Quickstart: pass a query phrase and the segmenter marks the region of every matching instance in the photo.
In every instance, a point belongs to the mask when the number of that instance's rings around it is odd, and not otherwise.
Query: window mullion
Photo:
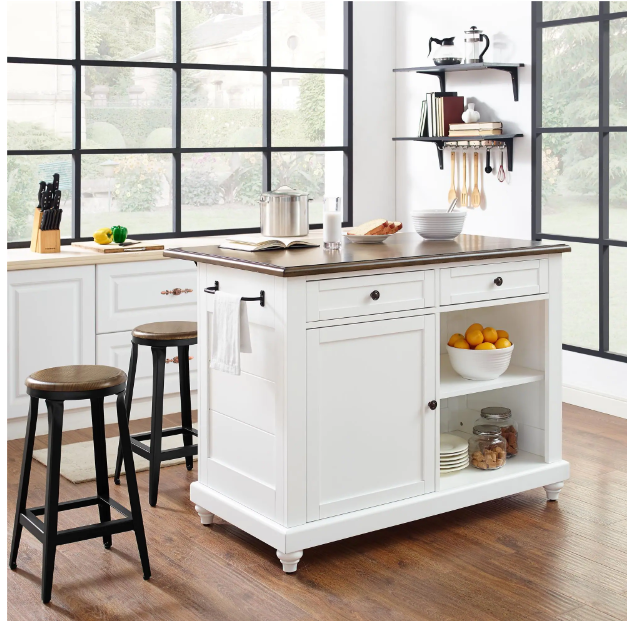
[[[172,230],[176,233],[181,232],[182,224],[181,181],[181,149],[182,81],[182,70],[181,66],[182,58],[181,33],[182,29],[181,22],[181,1],[174,1],[172,5],[173,58],[175,63],[173,79],[173,144],[175,150],[172,157],[173,201],[173,217]]]
[[[81,237],[81,175],[82,97],[82,76],[81,53],[81,30],[80,23],[81,15],[80,2],[76,0],[74,10],[74,42],[75,54],[73,66],[74,70],[73,99],[73,138],[72,169],[73,173],[72,186],[72,237],[75,241]]]
[[[599,4],[599,149],[599,235],[601,242],[599,246],[599,350],[606,353],[609,349],[609,246],[605,243],[609,236],[609,145],[610,135],[607,129],[610,123],[609,112],[610,51],[610,20],[604,19],[609,13],[610,3],[602,0]]]
[[[267,1],[263,5],[263,59],[264,67],[263,90],[263,110],[262,143],[264,148],[263,157],[263,168],[262,191],[271,191],[271,153],[270,149],[271,145],[271,65],[271,2]]]

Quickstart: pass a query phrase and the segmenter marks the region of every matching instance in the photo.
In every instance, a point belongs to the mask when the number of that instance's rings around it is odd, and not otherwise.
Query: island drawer
[[[96,266],[96,330],[98,334],[133,330],[136,326],[147,323],[166,321],[196,321],[197,282],[195,265],[184,261],[159,260],[133,263],[119,263]]]
[[[460,267],[444,268],[440,270],[440,305],[450,305],[540,294],[548,292],[548,263],[546,259],[540,259],[465,266]]]
[[[381,313],[427,308],[435,306],[435,282],[434,269],[369,276],[359,276],[313,281],[307,282],[307,321],[309,322],[376,314]]]

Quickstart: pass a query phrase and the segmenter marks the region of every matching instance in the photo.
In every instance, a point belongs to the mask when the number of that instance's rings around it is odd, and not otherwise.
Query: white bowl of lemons
[[[466,379],[479,381],[496,379],[504,373],[509,366],[514,348],[507,331],[484,326],[476,323],[470,326],[463,335],[458,333],[452,335],[447,344],[447,348],[451,365],[458,374]]]

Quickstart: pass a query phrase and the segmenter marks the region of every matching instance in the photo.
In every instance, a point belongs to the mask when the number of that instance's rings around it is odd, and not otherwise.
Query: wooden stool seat
[[[142,339],[158,341],[179,340],[193,339],[197,338],[197,323],[186,321],[171,321],[169,322],[157,322],[140,325],[132,331],[132,336],[136,339]]]
[[[37,371],[26,378],[25,385],[30,389],[48,392],[79,392],[99,390],[117,386],[126,382],[126,373],[118,368],[100,365],[69,365],[71,366],[55,367]]]

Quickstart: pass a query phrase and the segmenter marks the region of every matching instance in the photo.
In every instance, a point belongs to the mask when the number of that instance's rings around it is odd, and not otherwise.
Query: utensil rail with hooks
[[[500,135],[479,135],[463,137],[434,136],[422,137],[394,137],[393,141],[406,141],[431,142],[436,144],[440,169],[443,169],[443,148],[452,146],[461,147],[460,142],[478,141],[482,143],[489,142],[494,146],[498,144],[504,144],[507,151],[508,170],[513,172],[513,147],[514,139],[523,136],[523,134],[502,134]]]
[[[254,301],[260,301],[260,306],[265,307],[265,291],[261,289],[259,297],[241,297],[241,301],[249,302]],[[215,294],[219,289],[219,281],[214,281],[215,283],[213,287],[208,287],[204,289],[204,292],[211,294]]]

